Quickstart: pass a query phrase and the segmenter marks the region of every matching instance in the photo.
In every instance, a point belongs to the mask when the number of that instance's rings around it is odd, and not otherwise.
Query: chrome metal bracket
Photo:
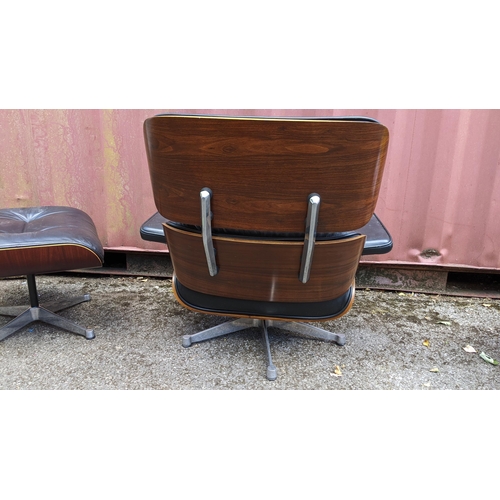
[[[306,283],[309,280],[314,250],[317,227],[319,216],[320,196],[315,193],[309,194],[308,203],[308,208],[305,228],[304,245],[304,249],[302,254],[301,269],[300,267],[299,279],[302,283]]]
[[[212,228],[211,221],[212,217],[210,200],[212,196],[212,191],[208,188],[203,188],[200,192],[201,208],[202,236],[205,253],[210,276],[215,276],[218,272],[215,256],[215,251],[212,239]]]

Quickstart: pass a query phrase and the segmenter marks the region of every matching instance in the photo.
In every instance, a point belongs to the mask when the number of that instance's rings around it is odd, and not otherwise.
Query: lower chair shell
[[[186,302],[179,290],[187,290],[179,282],[174,274],[173,283],[174,296],[180,304],[193,311],[208,314],[233,317],[238,318],[190,335],[183,335],[182,345],[187,348],[194,343],[212,339],[254,327],[261,327],[268,361],[266,376],[271,381],[277,379],[277,370],[272,360],[267,327],[278,328],[310,338],[334,342],[341,346],[345,344],[345,335],[331,332],[306,323],[312,321],[314,318],[298,318],[294,320],[258,315],[245,315],[222,309],[229,302],[227,298],[215,297],[209,298],[214,303],[218,300],[221,306],[217,309],[208,309],[198,307],[193,304]],[[355,287],[354,282],[346,294],[344,307],[336,310],[330,310],[328,317],[317,318],[316,321],[324,321],[340,317],[348,313],[354,303]],[[338,301],[337,305],[343,303]]]

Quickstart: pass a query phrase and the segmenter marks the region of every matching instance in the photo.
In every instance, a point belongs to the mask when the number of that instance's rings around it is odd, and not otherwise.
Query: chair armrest
[[[167,220],[157,212],[148,219],[148,220],[143,223],[140,229],[140,234],[142,239],[146,241],[150,241],[162,243],[166,243],[166,241],[162,224]]]
[[[393,247],[393,242],[391,236],[378,217],[374,213],[368,224],[357,230],[360,234],[364,234],[366,237],[364,248],[362,254],[363,255],[385,254],[391,251]]]

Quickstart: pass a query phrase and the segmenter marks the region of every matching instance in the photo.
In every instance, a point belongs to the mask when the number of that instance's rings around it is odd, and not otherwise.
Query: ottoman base
[[[95,336],[93,330],[84,328],[64,318],[53,311],[59,311],[85,301],[89,301],[91,296],[87,294],[79,297],[50,302],[43,307],[39,305],[35,279],[34,275],[28,275],[27,279],[31,305],[26,310],[26,306],[0,307],[0,315],[9,316],[17,316],[7,324],[0,328],[0,341],[3,340],[34,321],[40,321],[63,329],[70,332],[83,336],[88,339],[93,339]],[[46,307],[50,307],[52,311],[47,309]]]

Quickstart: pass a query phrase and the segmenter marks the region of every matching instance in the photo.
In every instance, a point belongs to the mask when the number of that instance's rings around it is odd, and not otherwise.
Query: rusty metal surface
[[[100,239],[106,248],[165,250],[162,245],[141,241],[138,227],[155,211],[144,149],[142,126],[143,120],[158,110],[0,110],[0,207],[15,207],[41,205],[67,205],[82,209],[92,217],[96,225]]]
[[[387,163],[376,211],[394,238],[394,249],[387,255],[363,257],[362,262],[372,262],[500,270],[500,225],[497,220],[500,209],[500,110],[238,110],[0,110],[0,207],[64,204],[80,208],[93,217],[104,246],[109,249],[155,251],[164,251],[164,245],[143,241],[139,236],[139,226],[155,211],[143,141],[142,124],[147,117],[163,112],[194,112],[254,116],[327,116],[360,115],[374,117],[389,128],[390,140]]]

